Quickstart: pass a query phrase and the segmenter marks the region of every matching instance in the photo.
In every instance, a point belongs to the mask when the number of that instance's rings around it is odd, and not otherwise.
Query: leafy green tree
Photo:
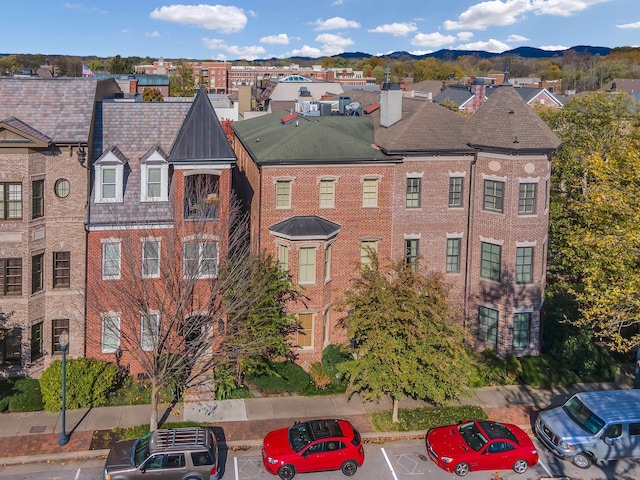
[[[638,106],[628,94],[620,93],[593,92],[582,98],[577,97],[566,103],[563,109],[541,112],[542,116],[563,140],[563,145],[553,158],[550,221],[549,271],[551,281],[563,284],[576,298],[581,315],[575,323],[579,327],[588,327],[614,351],[627,351],[640,345],[640,274],[640,181],[640,120]]]
[[[281,270],[277,261],[270,255],[254,255],[244,254],[231,256],[221,273],[221,277],[225,282],[225,288],[222,292],[222,301],[226,306],[226,328],[225,335],[217,355],[218,372],[223,377],[215,381],[228,382],[224,377],[232,377],[237,387],[241,386],[244,374],[253,375],[263,373],[262,369],[268,362],[281,358],[292,358],[292,335],[298,331],[299,325],[294,315],[288,313],[286,307],[287,303],[301,298],[301,294],[293,283],[288,273]],[[244,272],[243,275],[232,274],[239,271]]]
[[[193,69],[183,63],[179,63],[177,67],[170,77],[170,95],[180,97],[191,97],[195,95],[195,85],[193,75]]]
[[[119,55],[114,56],[107,62],[107,66],[109,73],[114,74],[132,74],[134,71],[133,64],[131,60],[127,58],[123,58]]]
[[[348,380],[348,393],[360,392],[365,400],[377,399],[388,395],[393,403],[393,421],[398,422],[398,401],[406,395],[430,400],[437,403],[460,396],[468,384],[471,373],[471,361],[464,344],[465,331],[456,324],[448,298],[448,291],[442,275],[433,273],[425,275],[415,271],[402,260],[391,265],[390,269],[382,269],[375,253],[370,252],[370,265],[362,268],[360,277],[354,280],[341,305],[348,312],[344,321],[348,336],[354,346],[355,360],[343,362],[338,368]]]

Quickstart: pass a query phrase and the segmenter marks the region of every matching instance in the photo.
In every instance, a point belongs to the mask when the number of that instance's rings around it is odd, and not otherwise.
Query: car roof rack
[[[167,429],[159,429],[154,432],[150,441],[151,451],[161,450],[176,448],[195,447],[209,447],[209,435],[207,435],[207,429],[202,427],[183,427],[185,428]]]

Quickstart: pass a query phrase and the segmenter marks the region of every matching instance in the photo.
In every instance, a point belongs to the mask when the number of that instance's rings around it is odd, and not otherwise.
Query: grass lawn
[[[456,424],[462,421],[488,419],[487,415],[481,407],[473,406],[442,406],[442,407],[407,409],[400,409],[398,415],[400,420],[396,423],[392,423],[392,412],[388,411],[378,412],[371,414],[371,420],[374,427],[377,431],[382,432],[426,431],[431,428],[444,425]]]

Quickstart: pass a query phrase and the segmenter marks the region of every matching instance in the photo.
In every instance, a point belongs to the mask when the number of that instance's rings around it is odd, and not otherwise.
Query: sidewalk
[[[344,396],[298,397],[267,397],[235,400],[184,402],[164,411],[167,422],[188,421],[210,423],[219,427],[227,447],[236,448],[260,445],[265,434],[270,430],[290,426],[294,420],[323,417],[348,419],[359,429],[364,439],[383,438],[413,438],[423,436],[425,432],[380,433],[375,431],[368,416],[372,412],[391,409],[391,401],[363,402],[357,394],[349,400]],[[71,433],[69,443],[63,447],[58,445],[61,429],[61,414],[50,412],[9,413],[0,414],[0,465],[27,463],[42,461],[106,456],[108,450],[92,450],[91,443],[94,431],[148,424],[151,412],[150,405],[107,407],[86,410],[66,410],[66,429]],[[490,419],[518,425],[529,431],[539,410],[564,403],[569,396],[578,391],[605,390],[630,387],[627,384],[607,383],[581,384],[548,390],[522,386],[486,387],[472,390],[471,395],[461,400],[460,404],[481,406]],[[400,402],[400,408],[413,408],[426,405],[421,401],[404,400]]]

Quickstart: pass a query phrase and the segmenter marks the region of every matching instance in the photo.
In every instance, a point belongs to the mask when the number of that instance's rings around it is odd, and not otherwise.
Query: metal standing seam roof
[[[314,215],[308,216],[294,216],[271,226],[270,233],[279,237],[294,240],[327,240],[334,237],[340,232],[341,226],[324,218]]]
[[[88,142],[97,88],[97,80],[92,78],[22,78],[2,77],[0,81],[0,119],[5,119],[14,116],[24,123],[56,143],[63,143]]]
[[[192,103],[191,107],[179,131],[169,154],[171,163],[191,163],[195,161],[212,161],[235,162],[236,158],[219,121],[212,105],[204,89],[200,89]]]

